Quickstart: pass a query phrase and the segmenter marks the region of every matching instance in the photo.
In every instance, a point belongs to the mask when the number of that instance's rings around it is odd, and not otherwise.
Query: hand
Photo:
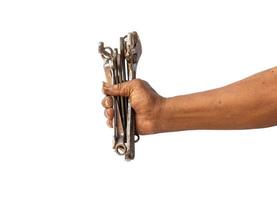
[[[107,95],[111,95],[105,97],[102,102],[102,104],[105,109],[105,115],[107,119],[107,125],[112,128],[112,123],[114,115],[113,104],[111,96],[126,96],[130,98],[131,106],[135,110],[136,114],[136,128],[139,134],[143,135],[157,133],[159,132],[159,126],[158,117],[161,111],[162,105],[165,99],[158,94],[147,82],[139,79],[134,79],[134,80],[122,83],[115,85],[109,85],[106,83],[103,84],[103,92]]]

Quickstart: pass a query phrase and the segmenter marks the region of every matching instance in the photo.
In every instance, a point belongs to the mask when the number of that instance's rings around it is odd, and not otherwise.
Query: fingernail
[[[105,101],[105,106],[107,106],[108,108],[109,104],[109,100],[107,98]]]

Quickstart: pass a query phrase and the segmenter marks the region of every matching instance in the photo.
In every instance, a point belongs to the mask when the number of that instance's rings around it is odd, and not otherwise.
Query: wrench
[[[136,75],[137,65],[142,52],[141,42],[140,41],[137,33],[136,32],[132,32],[127,35],[125,42],[126,47],[125,56],[127,61],[128,75],[128,79],[129,81],[135,79]],[[126,133],[127,151],[125,155],[125,160],[130,160],[134,159],[135,153],[135,144],[134,146],[135,140],[135,134],[139,138],[137,132],[136,134],[135,120],[135,113],[131,106],[130,98],[128,98],[127,118],[127,122]]]
[[[120,49],[113,49],[109,47],[104,47],[104,42],[100,43],[98,48],[99,52],[104,60],[104,68],[107,81],[110,84],[118,84],[123,82],[132,80],[136,78],[137,65],[142,52],[141,43],[137,33],[136,32],[132,32],[127,35],[120,38]],[[114,143],[113,147],[119,155],[125,155],[125,160],[130,160],[134,159],[135,153],[135,142],[138,142],[139,136],[136,131],[135,116],[135,112],[131,106],[130,98],[126,97],[118,96],[113,96],[113,108],[115,113],[113,122],[114,128]]]
[[[113,50],[109,47],[104,47],[104,43],[102,42],[100,43],[99,44],[99,52],[104,60],[104,68],[106,79],[109,85],[110,84],[116,84],[118,83],[118,79],[117,75],[118,73],[116,60],[117,56],[117,49]],[[113,122],[114,132],[113,147],[115,150],[119,155],[123,155],[127,152],[127,148],[124,142],[124,134],[122,125],[121,114],[119,106],[119,97],[115,96],[112,97],[113,101],[113,107],[115,115],[114,118]]]

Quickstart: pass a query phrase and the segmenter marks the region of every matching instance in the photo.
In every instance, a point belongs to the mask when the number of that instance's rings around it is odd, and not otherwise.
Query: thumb
[[[130,96],[131,92],[131,82],[129,81],[127,82],[125,82],[114,85],[106,84],[108,83],[103,82],[103,91],[106,95],[115,96]]]

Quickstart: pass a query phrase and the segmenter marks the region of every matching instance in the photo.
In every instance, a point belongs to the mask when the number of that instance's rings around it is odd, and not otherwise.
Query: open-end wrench
[[[109,84],[117,84],[118,82],[118,78],[117,76],[118,72],[116,60],[117,58],[117,52],[115,49],[114,51],[109,47],[104,47],[104,43],[102,41],[99,45],[99,49],[98,47],[99,52],[104,60],[104,65],[103,65],[107,82]],[[125,134],[123,131],[122,123],[121,114],[119,107],[119,98],[115,96],[112,97],[113,101],[114,118],[113,122],[114,132],[114,136],[113,147],[118,154],[123,155],[127,152],[127,148],[124,142]]]

